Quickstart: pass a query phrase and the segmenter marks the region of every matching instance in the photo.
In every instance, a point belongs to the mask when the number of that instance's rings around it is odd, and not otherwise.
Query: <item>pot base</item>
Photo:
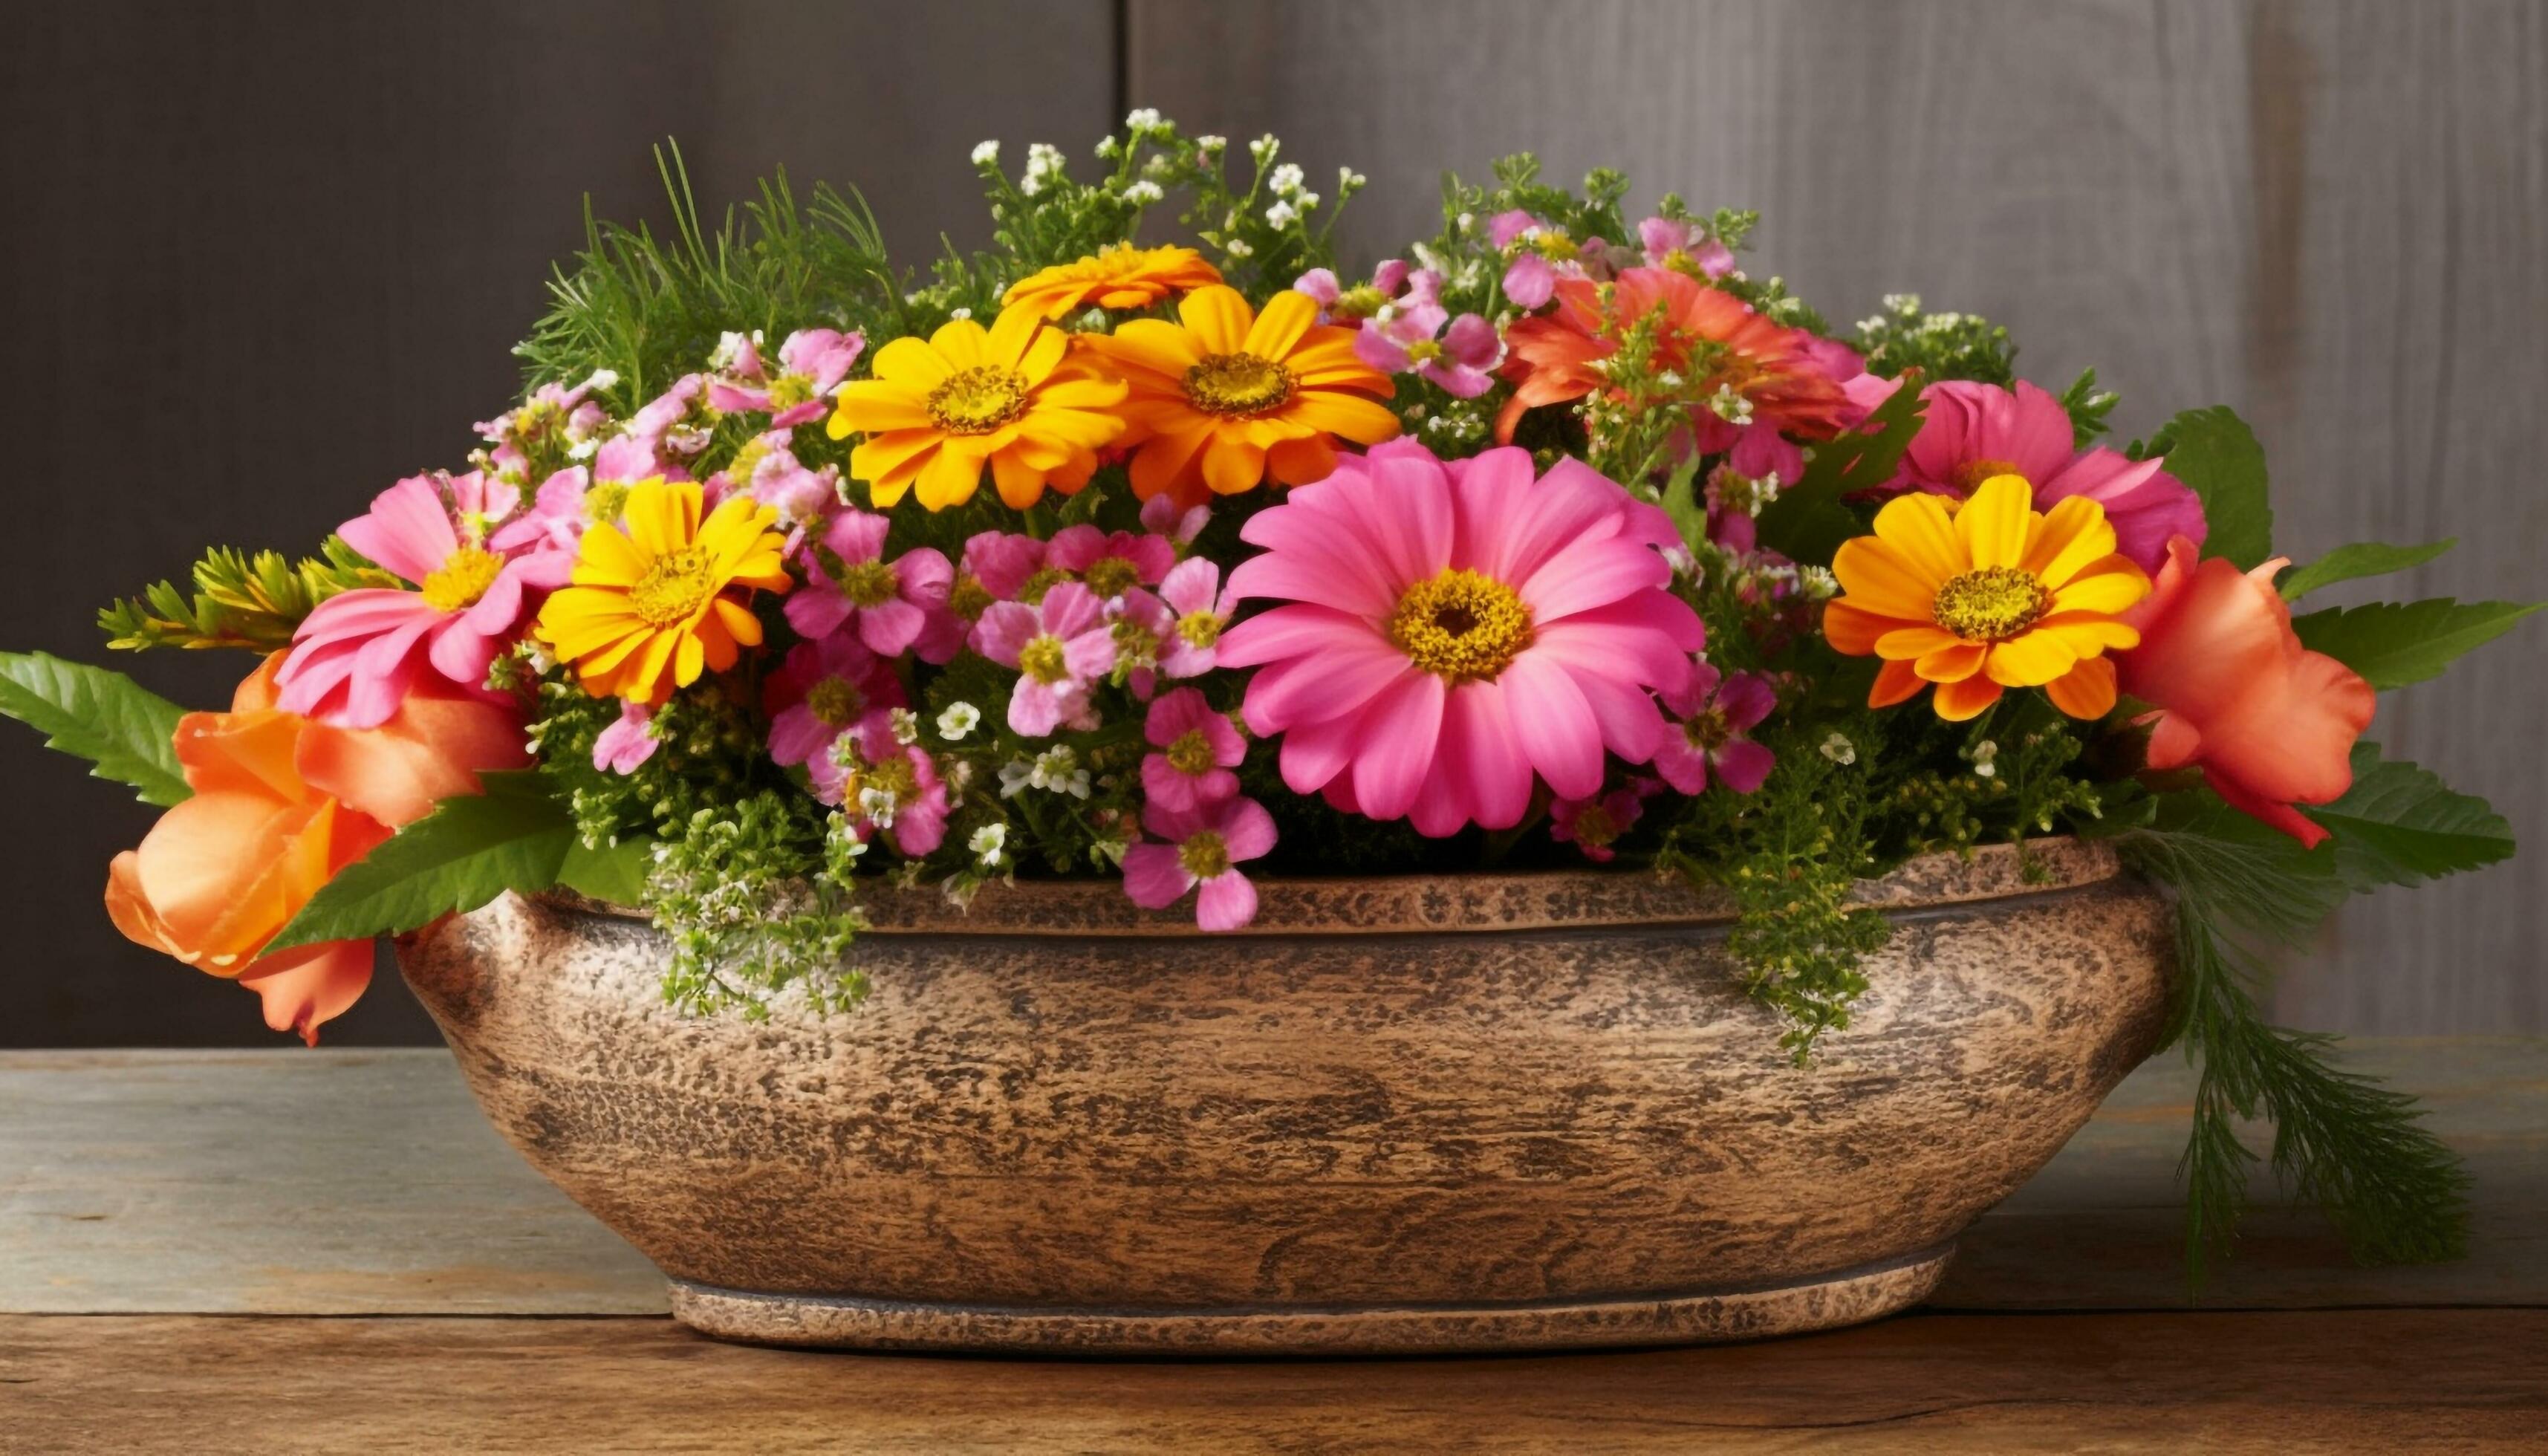
[[[722,1339],[804,1347],[1073,1357],[1247,1357],[1457,1354],[1730,1342],[1811,1332],[1866,1322],[1909,1308],[1936,1290],[1955,1251],[1953,1242],[1898,1258],[1773,1286],[1602,1300],[1468,1306],[1266,1308],[1228,1310],[1121,1310],[977,1306],[744,1292],[670,1280],[674,1318],[701,1333]]]

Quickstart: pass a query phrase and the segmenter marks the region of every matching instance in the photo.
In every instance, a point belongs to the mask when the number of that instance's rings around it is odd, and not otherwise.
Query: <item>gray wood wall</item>
[[[1534,146],[1560,176],[1616,164],[1655,194],[1764,211],[1760,260],[1843,319],[1898,289],[2009,323],[2031,376],[2057,383],[2091,362],[2125,395],[2119,427],[2140,432],[2183,406],[2230,402],[2254,419],[2277,465],[2283,541],[2303,559],[2349,539],[2462,536],[2461,551],[2405,582],[2418,593],[2540,595],[2548,511],[2535,437],[2548,385],[2548,6],[2533,0],[1541,0],[874,4],[804,1],[187,5],[12,5],[0,98],[0,427],[17,474],[0,594],[0,644],[94,656],[90,612],[109,592],[180,569],[202,542],[300,543],[399,474],[455,458],[514,379],[504,350],[536,309],[545,264],[578,241],[580,192],[610,216],[650,215],[653,140],[681,136],[703,201],[736,197],[768,165],[862,187],[908,257],[984,235],[963,152],[984,136],[1086,149],[1128,99],[1236,137],[1274,130],[1314,175],[1349,162],[1373,178],[1343,231],[1362,261],[1434,228],[1435,173]],[[17,940],[0,960],[0,1045],[221,1044],[264,1041],[248,997],[122,945],[96,908],[104,862],[150,818],[11,732],[0,736],[0,854]],[[2457,883],[2358,904],[2284,978],[2277,1009],[2296,1024],[2384,1033],[2548,1031],[2545,854]],[[2548,778],[2535,745],[2548,632],[2535,625],[2384,713],[2380,734],[2535,833],[2548,823]],[[429,1040],[421,1015],[391,982],[330,1033],[337,1044]],[[140,664],[172,695],[212,700],[234,661]]]

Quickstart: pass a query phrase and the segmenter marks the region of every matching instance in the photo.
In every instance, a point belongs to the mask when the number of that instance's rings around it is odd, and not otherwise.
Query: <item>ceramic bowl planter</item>
[[[2045,1163],[2157,1041],[2168,991],[2165,904],[2101,849],[2056,840],[2038,845],[2032,882],[2008,849],[1919,861],[1862,890],[1898,923],[1851,1026],[1806,1070],[1791,1066],[1724,953],[1725,904],[1646,875],[1595,872],[1261,882],[1262,913],[1244,933],[1212,937],[1132,907],[1113,883],[1046,883],[986,891],[966,914],[929,893],[872,893],[859,955],[875,992],[848,1015],[697,1020],[666,1008],[656,985],[668,951],[646,924],[602,910],[509,897],[402,944],[406,975],[441,1025],[485,1111],[529,1161],[667,1271],[678,1318],[713,1335],[809,1345],[1072,1353],[1418,1353],[1719,1340],[1831,1328],[1902,1310],[1936,1287],[1961,1229]]]

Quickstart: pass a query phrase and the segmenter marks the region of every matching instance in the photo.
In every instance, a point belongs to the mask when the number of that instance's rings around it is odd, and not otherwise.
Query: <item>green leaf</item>
[[[174,752],[173,737],[185,709],[144,689],[125,675],[37,653],[0,655],[0,711],[46,734],[48,747],[92,761],[94,775],[134,786],[142,801],[165,808],[192,795]]]
[[[2140,452],[2140,458],[2164,456],[2166,469],[2196,493],[2203,504],[2208,525],[2204,554],[2228,558],[2242,569],[2253,569],[2271,556],[2272,519],[2264,452],[2246,423],[2227,406],[2181,412],[2162,427]]]
[[[266,948],[267,953],[321,942],[366,938],[419,928],[447,914],[480,908],[507,890],[530,894],[553,885],[578,835],[568,809],[548,793],[535,771],[482,774],[485,793],[444,798],[428,816],[406,826],[364,858],[335,874]]]
[[[2377,688],[2390,689],[2434,678],[2459,656],[2508,630],[2514,622],[2540,608],[2541,603],[2488,601],[2463,604],[2446,596],[2406,603],[2384,602],[2348,608],[2330,608],[2294,618],[2293,625],[2304,646],[2342,661]]]
[[[1707,540],[1706,511],[1695,485],[1699,458],[1693,455],[1679,464],[1669,478],[1660,497],[1660,505],[1679,530],[1684,545],[1695,553]]]
[[[2294,570],[2279,586],[2284,600],[2297,600],[2315,590],[2341,582],[2400,572],[2438,558],[2456,545],[2455,538],[2413,546],[2397,546],[2380,543],[2355,543],[2339,547],[2310,565]]]
[[[2377,744],[2357,743],[2353,756],[2354,781],[2349,791],[2330,804],[2305,808],[2306,813],[2332,833],[2337,872],[2358,892],[2386,884],[2409,885],[2501,862],[2514,854],[2515,844],[2509,824],[2482,799],[2450,790],[2431,773],[2405,761],[2382,762]]]
[[[1801,479],[1763,509],[1758,521],[1760,543],[1801,564],[1828,565],[1842,542],[1864,530],[1858,516],[1843,503],[1844,498],[1880,487],[1894,475],[1901,457],[1919,430],[1925,410],[1917,377],[1907,376],[1862,427],[1816,445]]]
[[[587,848],[580,838],[570,844],[556,877],[559,884],[593,899],[614,905],[633,906],[642,901],[654,857],[655,841],[650,838],[633,836],[598,849]]]

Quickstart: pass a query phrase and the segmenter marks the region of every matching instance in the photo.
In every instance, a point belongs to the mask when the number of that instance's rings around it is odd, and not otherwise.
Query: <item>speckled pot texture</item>
[[[852,1013],[693,1020],[665,1007],[657,987],[668,948],[646,924],[601,909],[510,897],[402,942],[399,956],[493,1121],[532,1164],[666,1270],[678,1317],[713,1335],[804,1345],[1103,1354],[1429,1353],[1753,1338],[1857,1323],[1914,1304],[1937,1285],[1957,1233],[2046,1162],[2159,1038],[2169,979],[2164,902],[2095,846],[2044,840],[2027,874],[2011,849],[1921,860],[1860,891],[1897,923],[1852,1023],[1799,1070],[1724,951],[1726,903],[1645,874],[1589,872],[1263,882],[1260,918],[1244,933],[1212,937],[1132,907],[1110,883],[1057,883],[987,889],[966,913],[928,893],[871,893],[858,956],[875,991]]]

